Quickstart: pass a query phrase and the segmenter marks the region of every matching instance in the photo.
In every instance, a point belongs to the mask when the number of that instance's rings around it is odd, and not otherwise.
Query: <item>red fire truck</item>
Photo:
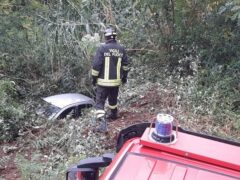
[[[240,180],[240,143],[226,140],[215,137],[188,131],[176,126],[172,126],[172,130],[167,136],[159,135],[159,127],[161,129],[161,124],[157,123],[144,123],[131,126],[121,131],[117,141],[117,155],[105,154],[101,157],[94,157],[86,159],[80,161],[80,163],[68,169],[66,176],[67,180],[73,179],[76,180],[98,180],[96,179],[105,180],[158,180]],[[100,168],[105,168],[104,171],[100,171]]]

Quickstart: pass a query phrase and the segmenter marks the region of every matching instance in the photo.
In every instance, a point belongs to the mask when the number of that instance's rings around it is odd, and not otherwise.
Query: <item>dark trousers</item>
[[[109,87],[97,86],[96,93],[96,101],[95,108],[98,110],[104,110],[104,107],[106,99],[108,99],[109,106],[111,110],[117,110],[117,100],[119,88],[118,86],[116,87]]]

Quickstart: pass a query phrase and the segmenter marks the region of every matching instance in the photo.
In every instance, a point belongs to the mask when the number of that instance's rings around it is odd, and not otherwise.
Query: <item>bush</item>
[[[0,141],[10,141],[14,139],[18,136],[18,133],[24,122],[25,113],[24,113],[22,105],[19,102],[17,96],[17,91],[15,88],[15,83],[12,81],[4,80],[0,80]]]

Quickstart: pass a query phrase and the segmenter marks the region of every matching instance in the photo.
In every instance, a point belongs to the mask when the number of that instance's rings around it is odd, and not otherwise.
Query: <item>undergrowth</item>
[[[134,68],[130,71],[128,82],[125,86],[120,88],[119,100],[120,110],[129,112],[138,113],[146,112],[150,115],[160,113],[158,112],[171,114],[179,123],[183,128],[202,133],[219,136],[237,141],[240,141],[239,128],[239,115],[235,109],[232,109],[232,103],[238,100],[238,94],[237,90],[233,96],[227,96],[228,91],[225,88],[232,88],[232,80],[229,76],[224,82],[218,79],[224,75],[217,67],[209,75],[208,79],[213,79],[207,83],[203,84],[206,72],[197,65],[199,60],[195,58],[186,59],[192,62],[193,75],[181,76],[181,69],[175,69],[174,72],[169,73],[169,69],[163,66],[158,68],[158,73],[152,73],[153,69],[146,65],[138,66],[138,68]],[[16,159],[16,163],[21,171],[23,179],[64,179],[66,171],[71,165],[78,163],[80,159],[93,156],[98,156],[108,152],[114,152],[114,142],[109,142],[110,137],[106,134],[99,134],[93,133],[92,129],[97,125],[92,116],[91,108],[84,113],[85,115],[76,120],[72,119],[65,119],[57,121],[49,121],[38,119],[34,119],[38,124],[38,132],[30,134],[29,138],[23,138],[20,140],[24,146],[32,148],[35,153],[25,158],[20,152]],[[141,102],[148,93],[146,92],[152,92],[156,97],[150,106],[143,110],[132,108],[132,104]],[[3,158],[1,164],[5,164]],[[186,61],[182,58],[181,62]]]

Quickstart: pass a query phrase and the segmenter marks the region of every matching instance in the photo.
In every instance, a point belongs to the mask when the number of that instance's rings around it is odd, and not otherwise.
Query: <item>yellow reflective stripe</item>
[[[128,70],[128,67],[126,66],[122,66],[123,70],[126,71]]]
[[[109,105],[109,108],[111,109],[115,109],[119,106],[117,105]]]
[[[93,69],[92,70],[92,76],[98,76],[99,75],[99,71],[97,71]]]
[[[107,80],[109,79],[109,71],[110,61],[110,57],[105,57],[105,68],[104,75],[104,79]]]
[[[120,71],[122,58],[120,57],[118,58],[117,67],[117,79],[120,79]]]
[[[99,78],[98,77],[97,83],[98,85],[107,86],[119,86],[121,83],[121,79],[107,80]]]

